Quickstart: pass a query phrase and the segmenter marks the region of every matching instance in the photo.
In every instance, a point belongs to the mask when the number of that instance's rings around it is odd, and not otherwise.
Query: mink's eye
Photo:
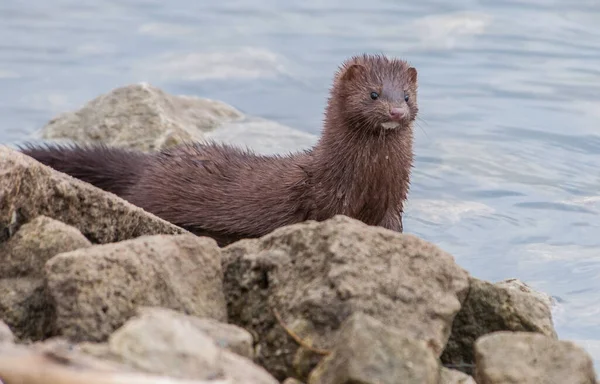
[[[405,102],[408,102],[409,98],[408,92],[407,94],[405,91],[404,98]]]
[[[372,92],[370,95],[371,99],[376,100],[379,96],[380,95],[376,92]]]

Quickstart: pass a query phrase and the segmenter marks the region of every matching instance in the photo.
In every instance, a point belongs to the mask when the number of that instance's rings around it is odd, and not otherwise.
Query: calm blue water
[[[596,0],[476,0],[399,2],[390,0],[283,1],[97,0],[92,4],[73,0],[0,1],[0,142],[13,143],[23,139],[60,112],[76,108],[100,94],[129,83],[147,81],[171,93],[199,95],[223,100],[247,112],[318,134],[331,77],[338,64],[349,55],[364,52],[380,52],[406,58],[419,69],[421,120],[415,136],[417,156],[405,228],[451,252],[474,276],[495,281],[515,276],[556,297],[560,303],[554,315],[559,337],[578,341],[600,362],[600,30],[600,3]]]

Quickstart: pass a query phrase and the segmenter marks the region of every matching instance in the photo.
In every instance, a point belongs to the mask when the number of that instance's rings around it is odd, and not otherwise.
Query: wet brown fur
[[[413,122],[418,112],[417,97],[417,71],[402,60],[376,55],[354,56],[343,63],[336,74],[327,105],[322,136],[313,148],[290,155],[264,156],[222,144],[210,143],[187,144],[150,154],[103,146],[28,146],[21,151],[45,164],[118,195],[138,206],[164,219],[198,234],[213,237],[222,246],[243,238],[260,237],[279,227],[307,220],[324,220],[338,214],[350,216],[371,225],[376,225],[402,232],[403,203],[407,197],[413,157]],[[400,128],[388,130],[379,125],[388,120],[390,106],[401,107],[410,112]],[[374,90],[381,96],[374,101],[370,95]],[[407,103],[404,99],[405,90],[410,97]]]

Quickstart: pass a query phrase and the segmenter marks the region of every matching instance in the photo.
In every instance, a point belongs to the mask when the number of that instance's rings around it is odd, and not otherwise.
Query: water
[[[399,2],[390,0],[219,1],[98,0],[92,3],[70,0],[2,0],[0,10],[0,142],[11,143],[22,140],[57,114],[77,107],[100,94],[128,83],[147,81],[171,93],[200,95],[223,100],[251,114],[272,119],[318,135],[331,77],[338,64],[349,55],[364,52],[380,52],[406,58],[419,69],[421,120],[416,132],[416,161],[405,228],[451,252],[474,276],[495,281],[515,276],[554,296],[560,303],[554,314],[559,337],[578,341],[600,362],[600,136],[598,132],[600,113],[600,2],[596,0],[476,0]]]

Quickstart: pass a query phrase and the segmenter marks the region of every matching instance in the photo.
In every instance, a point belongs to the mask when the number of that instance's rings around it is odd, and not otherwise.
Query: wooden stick
[[[293,331],[285,325],[277,309],[273,308],[272,309],[275,317],[280,325],[293,340],[302,347],[315,353],[323,356],[330,355],[331,351],[314,347],[310,345],[301,338]]]

